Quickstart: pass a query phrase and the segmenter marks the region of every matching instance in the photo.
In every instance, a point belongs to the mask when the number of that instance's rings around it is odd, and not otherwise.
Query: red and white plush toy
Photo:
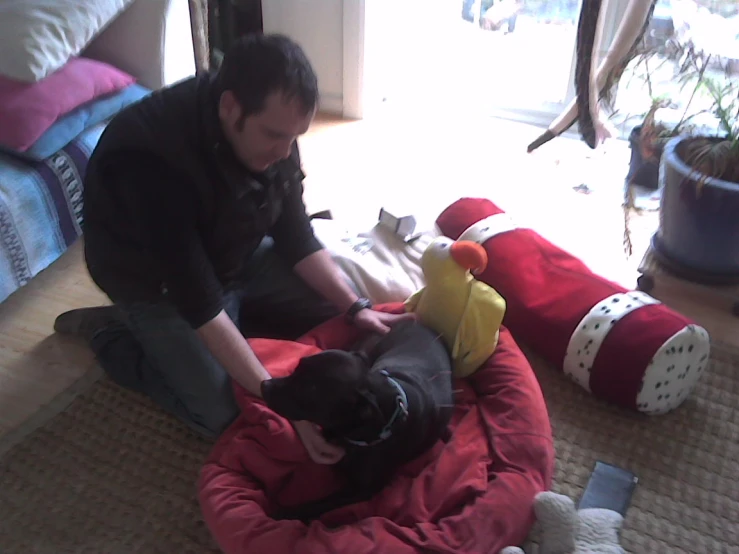
[[[601,399],[648,414],[664,414],[678,407],[688,396],[709,362],[710,340],[706,330],[643,292],[628,290],[595,274],[580,260],[549,242],[531,229],[518,227],[512,218],[487,199],[465,198],[452,204],[436,220],[442,233],[455,240],[470,240],[483,244],[491,264],[476,277],[494,288],[507,300],[507,311],[503,322],[516,338],[529,346],[585,389]]]

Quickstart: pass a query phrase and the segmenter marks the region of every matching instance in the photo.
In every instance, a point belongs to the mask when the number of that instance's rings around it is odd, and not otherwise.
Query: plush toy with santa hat
[[[710,340],[705,329],[645,293],[626,289],[594,273],[580,260],[549,242],[531,229],[518,227],[510,217],[488,199],[464,198],[450,205],[436,220],[441,233],[454,240],[473,241],[483,246],[491,263],[477,275],[478,279],[488,284],[506,299],[506,313],[503,322],[518,339],[529,346],[586,390],[607,401],[648,414],[661,414],[673,410],[687,398],[709,362]]]

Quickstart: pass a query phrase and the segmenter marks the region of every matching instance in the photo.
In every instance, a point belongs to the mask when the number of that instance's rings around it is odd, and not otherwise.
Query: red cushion
[[[436,220],[440,230],[455,241],[461,236],[483,243],[490,263],[477,277],[494,288],[506,299],[507,307],[504,323],[515,336],[596,396],[623,406],[647,413],[664,413],[677,407],[689,394],[704,368],[710,349],[708,334],[691,320],[643,293],[630,291],[592,272],[583,262],[545,239],[531,229],[515,227],[499,207],[484,198],[463,198],[449,206]]]
[[[277,503],[287,505],[313,500],[336,489],[341,483],[331,467],[313,464],[289,423],[266,408],[264,404],[236,386],[237,397],[243,413],[218,441],[200,474],[199,497],[206,523],[226,554],[243,554],[255,552],[292,553],[412,554],[424,549],[439,553],[464,553],[497,552],[507,545],[520,543],[531,529],[533,496],[550,487],[553,468],[553,447],[548,415],[537,381],[527,361],[506,329],[502,330],[498,349],[486,365],[468,379],[455,382],[457,407],[451,425],[453,434],[449,444],[438,443],[432,451],[400,469],[391,484],[370,502],[344,508],[325,515],[322,521],[307,526],[299,522],[273,520],[269,515]],[[249,342],[270,373],[281,376],[293,370],[300,358],[327,348],[345,347],[357,339],[357,333],[339,317],[319,327],[298,342],[261,339]],[[404,310],[398,303],[380,308],[396,312]]]

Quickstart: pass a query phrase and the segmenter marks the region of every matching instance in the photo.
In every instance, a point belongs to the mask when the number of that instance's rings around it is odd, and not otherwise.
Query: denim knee
[[[185,421],[190,427],[200,434],[210,438],[217,438],[230,426],[239,414],[239,408],[234,399],[232,398],[228,401],[217,401],[208,406],[204,406],[202,410],[197,413],[190,412]]]

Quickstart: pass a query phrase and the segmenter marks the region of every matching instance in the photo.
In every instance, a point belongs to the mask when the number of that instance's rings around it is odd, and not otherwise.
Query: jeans
[[[121,321],[107,327],[92,337],[91,346],[105,372],[118,384],[145,394],[200,434],[215,438],[235,419],[239,410],[234,398],[230,376],[211,354],[196,333],[171,304],[164,301],[154,304],[148,303],[118,304],[124,315]],[[294,339],[339,313],[336,308],[324,300],[297,276],[273,251],[271,238],[266,238],[247,263],[238,287],[226,293],[226,312],[246,337],[253,336]]]

